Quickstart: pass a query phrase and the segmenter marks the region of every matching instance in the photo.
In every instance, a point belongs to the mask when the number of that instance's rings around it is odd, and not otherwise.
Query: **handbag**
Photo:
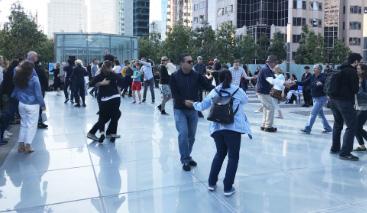
[[[270,96],[280,101],[284,100],[284,96],[283,91],[272,88],[270,91]]]

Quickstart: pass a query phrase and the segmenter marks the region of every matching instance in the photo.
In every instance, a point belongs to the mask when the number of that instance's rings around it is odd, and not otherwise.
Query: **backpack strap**
[[[231,96],[232,97],[237,93],[240,88],[238,87],[235,91]]]

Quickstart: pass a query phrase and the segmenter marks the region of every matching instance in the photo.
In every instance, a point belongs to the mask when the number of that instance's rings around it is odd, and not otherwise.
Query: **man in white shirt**
[[[146,100],[147,90],[149,86],[150,89],[151,96],[153,104],[155,102],[154,85],[154,79],[152,67],[152,64],[149,62],[143,57],[139,62],[141,64],[142,64],[141,70],[144,74],[144,87],[143,98],[142,102],[144,103]]]
[[[257,78],[255,77],[249,77],[245,71],[241,66],[240,68],[240,60],[236,59],[235,61],[234,59],[233,67],[232,67],[228,70],[231,72],[232,76],[232,84],[237,85],[235,86],[240,86],[241,80],[241,78],[245,78],[247,80],[252,80]]]

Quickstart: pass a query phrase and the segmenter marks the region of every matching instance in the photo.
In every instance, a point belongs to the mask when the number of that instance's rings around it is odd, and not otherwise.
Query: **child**
[[[142,85],[142,72],[140,71],[140,67],[139,63],[135,63],[135,66],[133,68],[133,76],[130,77],[133,79],[133,80],[131,88],[132,89],[132,93],[134,101],[131,103],[135,104],[136,102],[136,93],[137,93],[139,100],[139,104],[141,104],[141,93],[140,93]]]

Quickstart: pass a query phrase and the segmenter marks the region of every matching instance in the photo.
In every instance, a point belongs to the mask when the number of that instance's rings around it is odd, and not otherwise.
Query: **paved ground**
[[[180,163],[171,103],[168,112],[172,115],[162,118],[153,104],[132,105],[128,99],[123,100],[121,108],[123,114],[119,124],[119,132],[123,137],[112,144],[107,141],[102,145],[94,143],[85,137],[87,131],[96,120],[97,103],[88,96],[87,108],[76,109],[69,104],[63,105],[63,97],[48,93],[47,100],[49,130],[39,130],[33,145],[36,152],[30,155],[17,154],[14,148],[0,168],[0,211],[33,212],[143,212],[196,212],[273,212],[277,213],[296,212],[328,212],[353,213],[366,212],[367,202],[367,154],[359,154],[361,162],[344,162],[329,153],[331,135],[323,135],[321,125],[318,120],[311,136],[298,133],[307,120],[306,113],[298,113],[309,110],[291,106],[282,107],[286,119],[275,121],[280,132],[273,134],[259,131],[261,115],[253,112],[259,105],[253,93],[249,93],[251,102],[245,109],[252,124],[255,139],[250,141],[244,135],[241,150],[240,162],[235,184],[238,191],[232,198],[224,198],[221,181],[216,192],[211,193],[206,190],[206,182],[212,158],[215,152],[215,146],[208,132],[208,121],[202,118],[199,123],[196,142],[192,156],[198,161],[198,167],[189,173],[183,172]],[[222,181],[223,171],[220,176]]]

